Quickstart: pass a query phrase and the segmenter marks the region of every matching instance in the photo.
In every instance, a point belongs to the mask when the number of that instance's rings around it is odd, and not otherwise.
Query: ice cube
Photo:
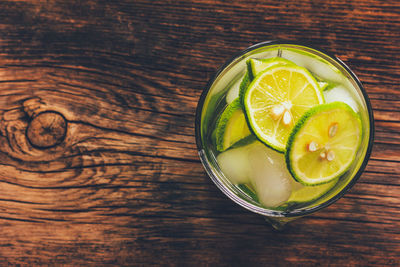
[[[338,86],[331,89],[324,91],[324,97],[327,103],[338,101],[343,102],[347,104],[356,112],[358,112],[358,105],[354,98],[349,91],[343,86]]]
[[[286,167],[286,164],[284,159],[284,155],[274,151],[268,148],[262,144],[258,143],[258,144],[253,145],[249,151],[249,159],[251,168],[250,171],[250,182],[253,186],[259,199],[260,203],[267,207],[276,207],[288,200],[290,196],[292,184],[291,183],[292,178]]]
[[[249,177],[250,169],[249,162],[248,158],[249,146],[245,146],[238,148],[230,149],[222,153],[217,156],[217,161],[221,170],[230,181],[235,184],[241,184],[249,182]]]

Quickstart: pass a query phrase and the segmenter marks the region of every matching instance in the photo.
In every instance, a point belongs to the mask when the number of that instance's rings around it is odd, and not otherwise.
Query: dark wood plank
[[[276,1],[237,0],[153,1],[143,0],[99,1],[53,1],[22,0],[0,2],[0,259],[1,265],[136,266],[162,265],[173,266],[254,266],[400,266],[400,90],[400,64],[397,59],[400,52],[400,9],[398,1]],[[276,232],[259,216],[251,213],[233,203],[217,189],[205,173],[197,155],[194,133],[194,115],[198,99],[207,82],[227,59],[250,45],[270,39],[289,39],[306,41],[331,52],[341,58],[358,75],[371,99],[376,124],[374,148],[368,166],[356,185],[341,199],[324,210],[293,222],[283,232]]]

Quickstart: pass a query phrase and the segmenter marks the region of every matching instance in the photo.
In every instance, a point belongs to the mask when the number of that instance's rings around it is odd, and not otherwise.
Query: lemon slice
[[[248,138],[251,134],[249,129],[238,97],[232,103],[227,106],[221,115],[217,123],[216,132],[216,143],[218,151],[224,151],[240,141],[244,139],[250,141],[255,139]]]
[[[289,138],[285,155],[287,166],[294,179],[305,185],[316,185],[329,182],[339,177],[348,170],[354,160],[361,141],[362,127],[359,116],[346,104],[342,102],[333,102],[331,103],[317,106],[311,109],[299,120]]]
[[[272,148],[280,152],[284,152],[288,138],[295,124],[302,115],[313,106],[324,103],[324,99],[316,80],[305,68],[294,65],[275,65],[258,74],[248,87],[244,95],[243,101],[247,120],[251,129],[260,141]]]

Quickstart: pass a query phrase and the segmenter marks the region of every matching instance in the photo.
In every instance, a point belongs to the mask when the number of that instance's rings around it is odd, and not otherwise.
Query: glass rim
[[[297,41],[277,39],[257,43],[237,53],[225,62],[222,66],[218,68],[214,75],[209,80],[205,88],[200,96],[196,110],[195,121],[195,135],[197,150],[202,164],[208,175],[217,187],[234,202],[248,210],[261,215],[271,217],[298,217],[313,213],[330,205],[342,198],[345,193],[352,188],[366,168],[369,159],[371,154],[374,140],[374,120],[372,106],[364,87],[353,71],[341,60],[331,53],[302,41]],[[363,161],[355,174],[344,188],[331,198],[315,206],[298,210],[294,210],[289,212],[274,210],[257,206],[245,200],[238,196],[216,177],[213,172],[204,151],[201,135],[201,118],[204,105],[207,96],[213,84],[224,70],[232,63],[248,53],[259,48],[271,46],[274,45],[294,45],[312,49],[317,51],[327,56],[335,61],[344,68],[355,82],[359,88],[361,92],[366,105],[370,127],[368,145]]]

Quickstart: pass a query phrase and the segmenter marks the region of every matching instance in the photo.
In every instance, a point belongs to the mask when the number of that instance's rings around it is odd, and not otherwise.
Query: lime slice
[[[355,158],[359,146],[361,141],[362,127],[359,116],[346,104],[342,102],[333,102],[331,103],[317,106],[311,109],[299,120],[289,138],[285,155],[288,168],[293,177],[299,182],[305,185],[314,185],[326,183],[340,176],[347,171]]]
[[[314,73],[312,73],[315,78],[317,81],[320,87],[321,91],[324,91],[332,88],[336,86],[336,83],[335,83],[331,81],[327,81],[318,76]]]
[[[297,182],[295,187],[292,192],[292,193],[287,202],[288,203],[294,202],[299,203],[311,202],[319,198],[327,192],[337,183],[338,179],[336,179],[332,181],[321,185],[311,186],[305,186],[298,183]]]
[[[247,65],[247,71],[244,77],[240,86],[239,93],[239,98],[243,101],[244,94],[248,86],[255,76],[264,70],[275,65],[286,65],[293,64],[294,66],[294,63],[290,61],[280,57],[273,57],[275,58],[259,59],[250,59],[246,61]]]
[[[254,189],[252,189],[251,185],[247,184],[241,184],[237,185],[240,190],[241,190],[253,200],[256,202],[260,202],[259,201],[257,194],[254,191]]]
[[[243,78],[239,88],[239,98],[241,102],[242,102],[244,95],[245,92],[247,88],[250,83],[249,73],[247,70]]]
[[[269,68],[257,75],[248,87],[245,93],[243,101],[245,109],[246,117],[252,130],[259,140],[268,146],[280,152],[284,152],[288,138],[297,120],[308,110],[312,107],[324,102],[323,96],[315,79],[305,68],[294,65],[277,65]]]
[[[251,135],[251,133],[249,129],[240,103],[239,98],[237,98],[229,105],[225,109],[221,115],[217,123],[216,132],[216,142],[218,151],[224,151],[238,142],[242,140]]]
[[[253,80],[258,74],[266,69],[275,65],[295,65],[294,63],[286,59],[279,57],[273,57],[275,58],[259,59],[250,59],[246,61],[248,68],[249,76],[250,80]]]
[[[329,83],[324,81],[318,81],[318,85],[319,85],[321,91],[324,91],[329,85]]]
[[[250,59],[245,63],[247,63],[249,79],[252,80],[257,76],[257,74],[261,72],[267,68],[271,67],[275,65],[294,65],[296,64],[291,61],[281,57],[274,57],[276,58],[260,59]],[[317,81],[321,91],[323,91],[327,89],[332,87],[330,83],[322,79],[314,74],[312,74]]]

